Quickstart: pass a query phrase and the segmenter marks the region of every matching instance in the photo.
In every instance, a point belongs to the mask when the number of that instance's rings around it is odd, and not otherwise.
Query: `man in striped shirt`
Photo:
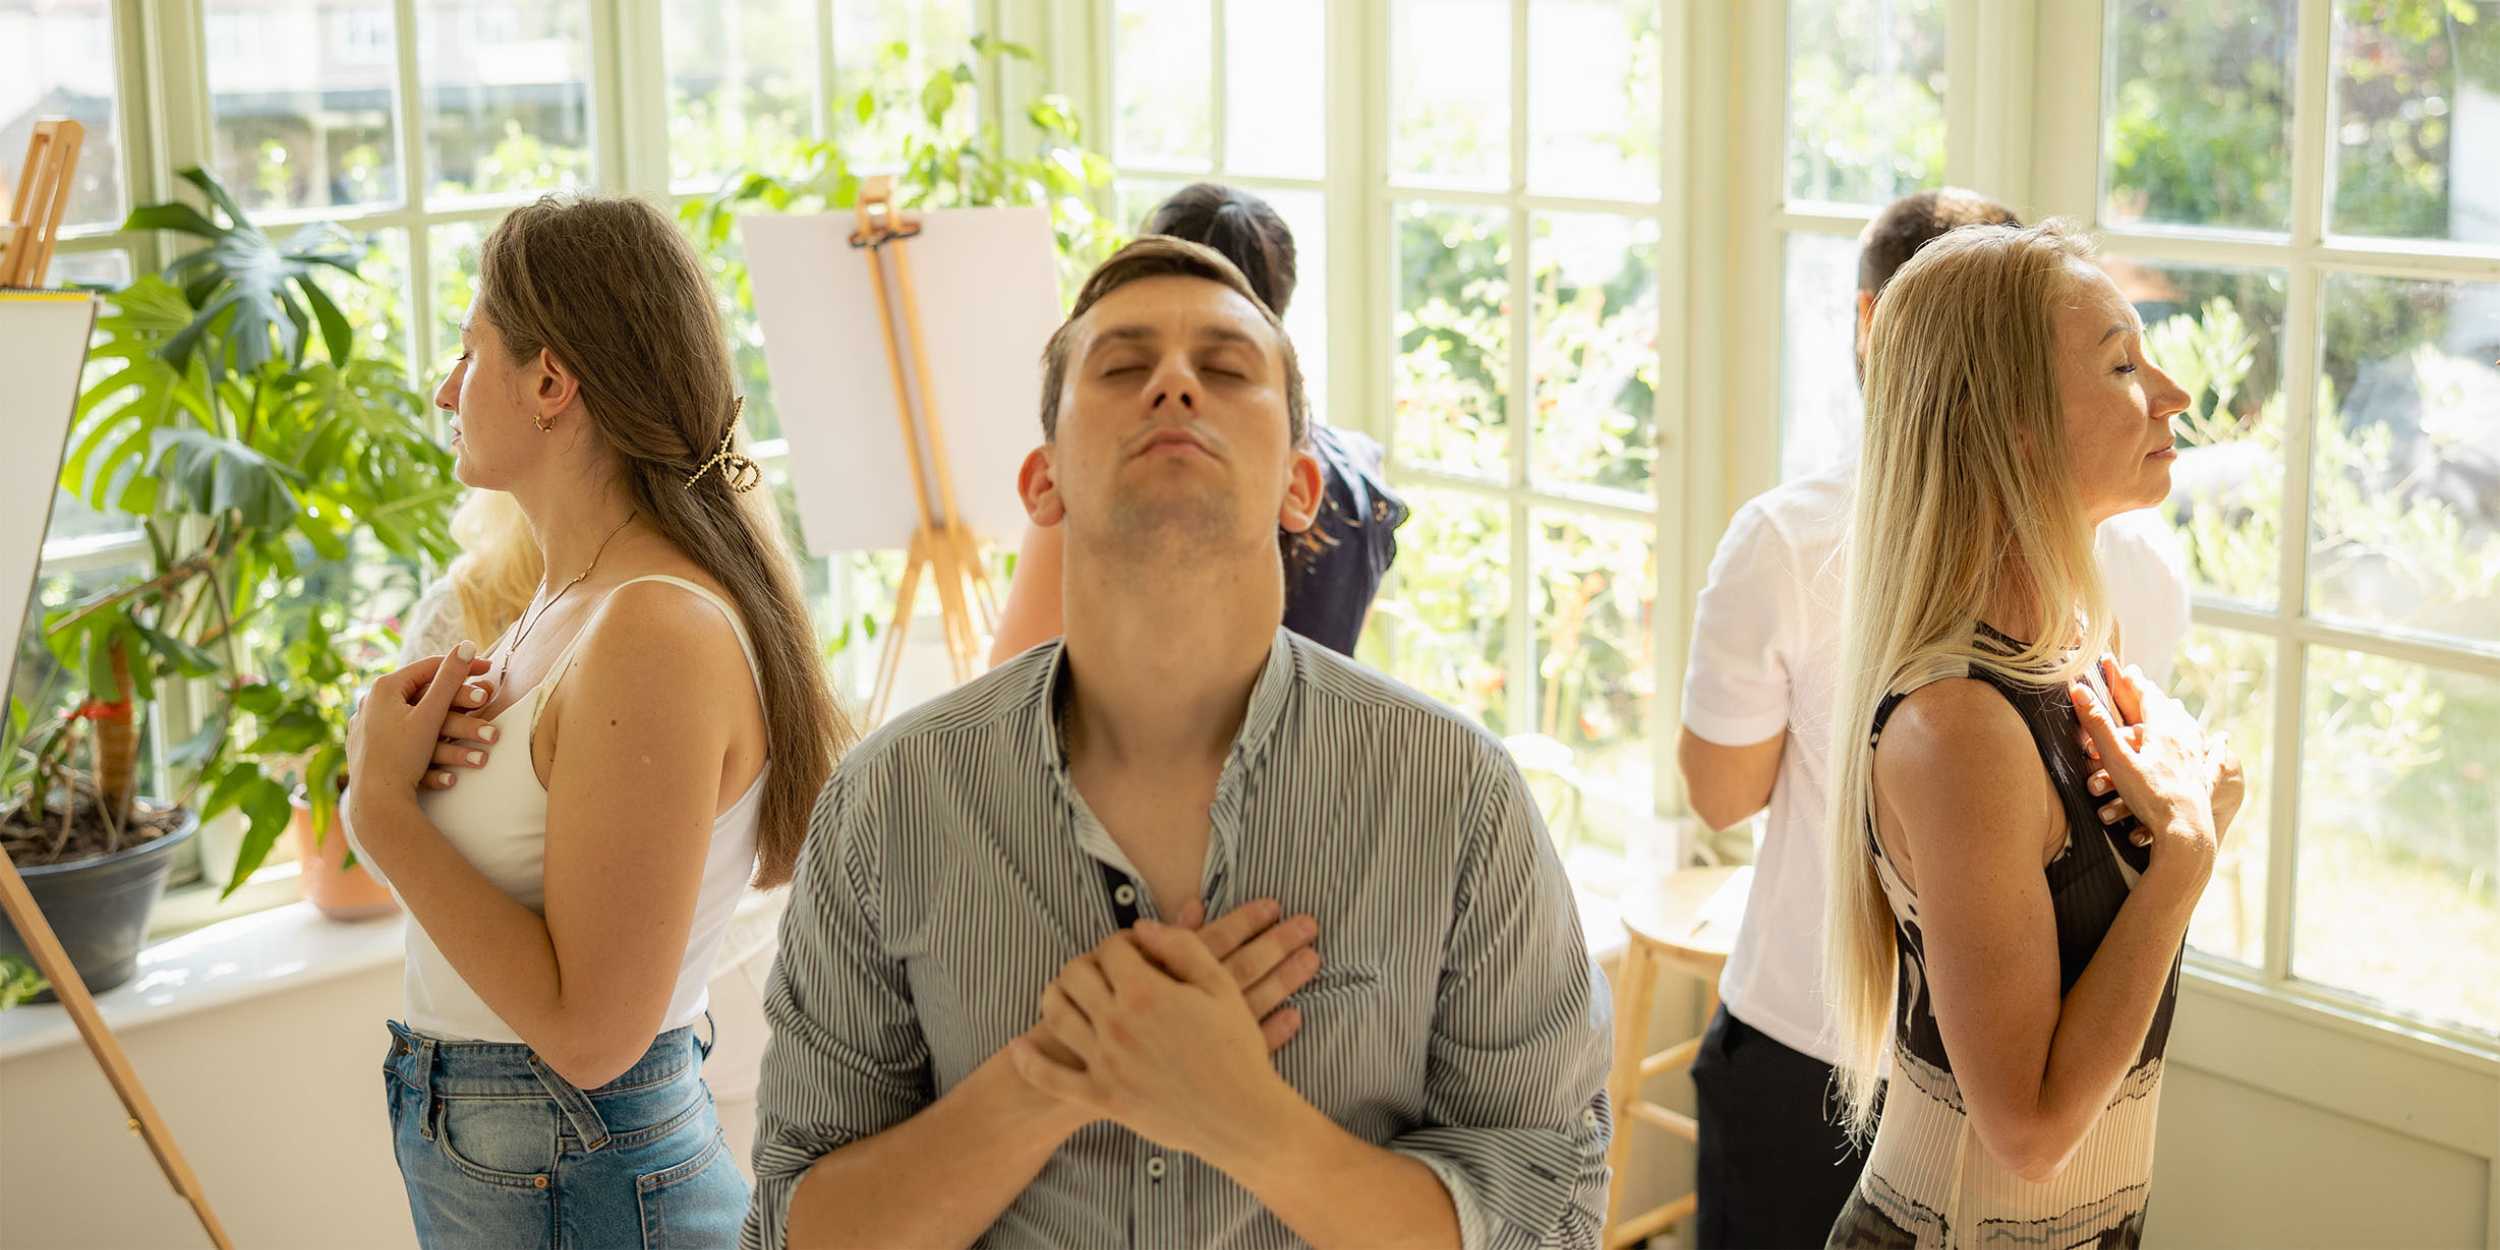
[[[1570,890],[1520,777],[1496,739],[1447,708],[1284,631],[1277,529],[1307,526],[1320,496],[1297,363],[1281,326],[1220,255],[1178,240],[1145,238],[1093,274],[1045,355],[1044,445],[1028,459],[1019,484],[1036,523],[1067,526],[1065,635],[904,716],[852,752],[822,793],[765,1004],[775,1033],[764,1064],[747,1246],[1595,1246],[1605,1202],[1607,995],[1585,946]]]

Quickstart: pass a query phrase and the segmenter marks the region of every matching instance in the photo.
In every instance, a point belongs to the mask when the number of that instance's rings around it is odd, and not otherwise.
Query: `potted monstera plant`
[[[138,208],[124,227],[189,235],[198,246],[106,298],[61,482],[93,508],[130,516],[147,537],[148,570],[48,612],[33,642],[34,703],[14,701],[0,756],[0,837],[93,989],[126,980],[177,848],[207,821],[239,818],[244,829],[224,875],[228,894],[260,865],[294,818],[293,791],[306,790],[314,831],[327,834],[344,759],[342,706],[354,675],[337,666],[341,615],[374,589],[375,569],[452,553],[448,516],[459,489],[394,346],[356,333],[328,285],[358,281],[359,248],[333,225],[306,227],[280,243],[258,229],[210,173],[182,171],[210,211],[179,202]],[[165,752],[167,794],[151,799],[137,793],[143,720],[179,689],[197,729]],[[0,953],[19,949],[14,932],[0,928]]]

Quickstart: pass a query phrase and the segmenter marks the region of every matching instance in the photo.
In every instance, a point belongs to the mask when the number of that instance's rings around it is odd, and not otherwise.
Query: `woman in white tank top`
[[[358,854],[389,883],[409,913],[405,1022],[392,1022],[384,1088],[415,1227],[424,1245],[734,1245],[747,1199],[698,1071],[711,1043],[695,1038],[715,958],[741,892],[790,879],[812,801],[849,733],[825,685],[809,620],[754,465],[739,453],[729,359],[700,266],[667,217],[637,200],[549,198],[511,213],[482,244],[478,296],[462,329],[462,357],[435,397],[453,416],[457,476],[469,487],[507,491],[526,514],[548,574],[526,613],[484,653],[470,641],[384,677],[362,704],[351,731],[348,828]]]

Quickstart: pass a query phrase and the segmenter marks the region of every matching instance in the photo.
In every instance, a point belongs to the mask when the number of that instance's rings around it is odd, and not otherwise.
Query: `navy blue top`
[[[1286,568],[1285,628],[1351,657],[1369,608],[1396,554],[1395,529],[1409,517],[1409,506],[1389,488],[1382,474],[1382,449],[1368,436],[1314,423],[1311,429],[1311,447],[1322,467],[1325,491],[1321,512],[1309,531],[1282,534]]]

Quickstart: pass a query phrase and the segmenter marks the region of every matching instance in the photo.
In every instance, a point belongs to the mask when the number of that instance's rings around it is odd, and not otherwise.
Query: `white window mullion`
[[[2274,675],[2275,725],[2268,815],[2269,835],[2264,971],[2277,984],[2291,979],[2301,825],[2300,788],[2307,648],[2292,633],[2305,616],[2313,421],[2323,344],[2322,274],[2311,253],[2322,243],[2325,200],[2325,158],[2332,22],[2331,0],[2301,0],[2298,16],[2294,109],[2292,258],[2290,264],[2282,353],[2284,481],[2279,539],[2276,619],[2280,626]]]
[[[1702,122],[1708,156],[1697,155],[1697,167],[1726,169],[1728,222],[1713,281],[1720,284],[1733,339],[1720,335],[1706,305],[1695,305],[1693,326],[1707,339],[1718,339],[1722,351],[1698,341],[1692,350],[1695,360],[1727,360],[1719,381],[1723,405],[1713,446],[1697,445],[1689,486],[1713,502],[1707,534],[1694,536],[1701,570],[1737,503],[1777,482],[1781,440],[1780,399],[1784,305],[1786,234],[1778,224],[1784,213],[1789,99],[1786,26],[1789,5],[1782,3],[1738,4],[1723,20],[1718,6],[1701,6],[1715,21],[1733,21],[1721,41],[1737,63],[1709,65],[1702,98],[1738,103],[1739,134],[1732,140],[1724,127]]]
[[[838,132],[845,84],[837,81],[837,57],[834,0],[814,0],[815,24],[814,30],[817,77],[815,93],[815,135],[820,140],[830,140]]]
[[[589,3],[590,62],[592,66],[589,107],[593,160],[591,188],[604,192],[631,190],[640,171],[632,166],[638,144],[630,141],[629,113],[634,109],[624,98],[619,85],[629,39],[621,30],[626,21],[612,0]],[[657,10],[655,5],[635,5],[637,9]]]
[[[1209,140],[1212,172],[1218,180],[1226,180],[1229,162],[1227,139],[1228,124],[1227,103],[1229,64],[1227,0],[1202,0],[1209,5],[1209,45],[1212,62],[1207,79],[1210,100],[1208,116],[1211,120]]]
[[[1658,657],[1658,690],[1650,701],[1650,815],[1660,818],[1685,811],[1683,775],[1675,764],[1675,737],[1682,722],[1689,613],[1679,607],[1700,594],[1687,554],[1693,529],[1716,523],[1699,516],[1682,486],[1690,471],[1698,388],[1688,312],[1693,305],[1693,207],[1704,200],[1723,200],[1723,188],[1697,180],[1685,139],[1693,119],[1693,69],[1696,54],[1690,6],[1661,2],[1658,17],[1658,264],[1658,398],[1651,432],[1658,457],[1650,468],[1650,505],[1655,513],[1650,551],[1655,609],[1650,614],[1650,646]],[[1683,863],[1683,839],[1661,848],[1657,863]],[[1682,203],[1672,187],[1686,187]]]
[[[593,114],[600,119],[595,145],[600,154],[599,185],[603,190],[633,194],[663,205],[671,201],[673,177],[668,128],[670,87],[662,0],[642,0],[613,7],[605,3],[593,5],[594,64],[607,72],[592,75]],[[743,85],[731,80],[720,87],[724,93],[736,93]]]
[[[1535,651],[1531,516],[1525,497],[1529,481],[1529,426],[1535,403],[1531,385],[1532,283],[1530,216],[1525,204],[1528,154],[1528,39],[1527,0],[1511,0],[1511,25],[1508,150],[1510,163],[1506,212],[1511,250],[1508,268],[1510,315],[1509,375],[1504,396],[1508,454],[1506,504],[1510,537],[1509,568],[1513,591],[1506,626],[1511,669],[1505,688],[1510,734],[1530,732],[1536,724],[1541,669]]]
[[[1328,262],[1332,269],[1326,291],[1331,339],[1330,420],[1373,435],[1397,463],[1393,368],[1397,341],[1394,274],[1396,252],[1392,202],[1387,192],[1390,54],[1386,5],[1328,5],[1327,118],[1352,115],[1358,119],[1353,142],[1339,141],[1337,125],[1326,127]]]
[[[1946,183],[1971,187],[2003,203],[2026,203],[2030,193],[2030,153],[2034,0],[1950,0],[1947,12]]]
[[[425,371],[442,353],[435,339],[429,228],[424,209],[430,178],[424,142],[426,111],[419,60],[418,0],[396,0],[394,18],[396,31],[398,111],[398,155],[402,178],[402,210],[408,223],[410,333],[413,344],[409,367],[421,390]]]

